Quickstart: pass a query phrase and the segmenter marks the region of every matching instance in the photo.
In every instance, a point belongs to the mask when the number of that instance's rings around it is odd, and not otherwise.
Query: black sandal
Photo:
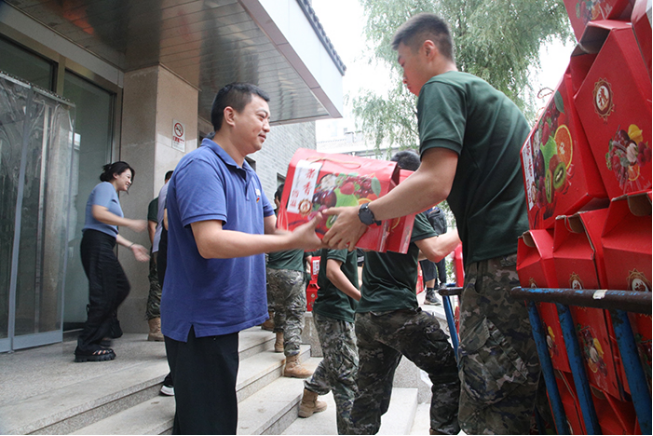
[[[112,349],[108,348],[99,348],[93,351],[83,352],[77,349],[75,352],[75,362],[98,361],[109,361],[115,359],[116,355]]]

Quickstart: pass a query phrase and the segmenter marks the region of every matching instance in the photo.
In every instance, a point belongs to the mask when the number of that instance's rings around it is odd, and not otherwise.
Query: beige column
[[[135,169],[136,175],[128,195],[121,195],[121,203],[126,218],[146,219],[148,203],[157,196],[164,182],[165,172],[174,169],[181,157],[197,147],[198,105],[198,89],[194,87],[161,65],[125,73],[124,80],[120,159],[126,161]],[[148,328],[145,313],[149,289],[148,273],[149,264],[136,262],[130,250],[120,247],[118,257],[131,283],[131,292],[120,308],[118,316],[125,333],[146,333]],[[128,239],[150,248],[147,232],[137,233],[122,227],[119,232]],[[174,121],[183,126],[184,145],[173,141]],[[176,132],[180,134],[179,125]]]

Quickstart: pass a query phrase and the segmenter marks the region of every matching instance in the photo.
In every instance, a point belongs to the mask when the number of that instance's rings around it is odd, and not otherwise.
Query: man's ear
[[[437,47],[433,41],[431,40],[425,40],[422,46],[422,47],[427,58],[430,60],[434,59],[439,53],[439,51]]]
[[[235,111],[232,107],[228,106],[224,109],[223,114],[223,123],[225,123],[233,126],[234,122],[235,115]]]

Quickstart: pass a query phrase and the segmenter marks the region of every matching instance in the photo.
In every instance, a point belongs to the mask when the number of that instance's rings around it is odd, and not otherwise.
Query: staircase
[[[163,343],[146,342],[144,334],[127,334],[113,344],[118,357],[112,362],[73,363],[73,352],[77,342],[73,341],[0,355],[0,434],[170,434],[174,415],[174,397],[158,396],[161,383],[168,371]],[[329,405],[328,409],[307,419],[298,419],[297,412],[303,389],[303,380],[282,377],[284,355],[273,351],[274,335],[259,328],[252,328],[240,333],[240,366],[237,383],[239,406],[239,421],[238,434],[336,434],[335,406],[332,395],[323,397]],[[428,406],[418,405],[421,396],[431,398],[427,387],[406,387],[401,378],[419,378],[419,371],[404,359],[398,370],[390,408],[383,418],[380,434],[410,434],[411,430],[423,434],[428,433]],[[321,358],[310,357],[310,345],[302,345],[301,359],[307,367],[315,368]],[[420,410],[419,422],[416,418],[416,410]]]

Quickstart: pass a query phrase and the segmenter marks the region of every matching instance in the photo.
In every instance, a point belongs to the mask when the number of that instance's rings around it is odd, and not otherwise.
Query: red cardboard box
[[[636,194],[616,198],[611,202],[606,222],[601,239],[602,240],[607,278],[607,288],[618,290],[630,290],[642,292],[651,292],[652,266],[651,242],[652,238],[651,197],[650,193]],[[630,314],[631,321],[641,361],[650,386],[651,380],[651,352],[652,332],[651,315]],[[623,381],[626,376],[621,369]]]
[[[603,35],[600,31],[609,30],[608,35],[575,97],[575,104],[608,195],[611,199],[629,193],[651,189],[651,81],[638,47],[630,23],[603,21],[590,24],[586,36],[594,28],[598,29],[596,35]],[[599,45],[595,39],[593,47]]]
[[[610,395],[595,388],[591,387],[592,399],[602,434],[609,435],[630,435],[635,434],[634,429],[636,421],[636,416],[632,401],[621,401],[615,398]]]
[[[278,216],[279,228],[290,230],[309,221],[319,212],[333,206],[358,206],[382,196],[399,183],[399,170],[395,162],[376,160],[347,155],[322,153],[309,149],[298,149],[290,162],[287,179],[282,197],[280,210]],[[371,225],[357,243],[355,247],[383,252],[390,222],[385,220],[381,225]],[[336,217],[332,216],[324,218],[315,231],[322,238],[331,226]]]
[[[649,78],[651,78],[652,45],[651,8],[651,0],[636,0],[632,10],[631,20],[634,32],[643,58],[648,70]]]
[[[415,218],[415,214],[389,220],[389,231],[384,248],[384,251],[390,251],[402,253],[407,253],[410,244]],[[401,169],[399,175],[400,183],[413,173],[412,171]]]
[[[531,230],[524,233],[518,240],[517,263],[517,270],[521,287],[542,288],[557,288],[558,286],[553,258],[553,232],[549,230]],[[553,367],[562,371],[571,372],[566,351],[565,344],[555,303],[538,303],[538,310],[545,329],[547,344]]]
[[[521,155],[526,193],[530,229],[553,228],[557,215],[570,215],[584,208],[607,207],[607,195],[573,102],[572,68],[568,68],[542,115],[523,146]],[[576,59],[573,71],[577,75],[582,75],[580,59]]]
[[[580,41],[587,25],[590,21],[612,19],[629,18],[630,6],[628,0],[564,0],[570,21],[576,37]]]
[[[608,210],[602,209],[597,211],[582,212],[569,217],[565,216],[558,217],[554,231],[554,242],[553,255],[557,279],[560,287],[576,289],[601,289],[596,261],[597,254],[585,228],[602,229]],[[589,383],[619,398],[620,394],[619,383],[614,362],[613,341],[610,336],[604,311],[600,309],[572,306],[570,308],[576,326],[580,347],[584,357]]]
[[[556,382],[563,406],[571,434],[577,435],[587,434],[582,416],[582,412],[574,384],[573,378],[570,373],[564,373],[560,371],[555,371]],[[558,429],[557,434],[563,434],[562,429]]]
[[[317,280],[320,267],[320,256],[312,256],[310,263],[310,280],[306,290],[307,311],[312,311],[313,304],[317,298],[317,293],[319,288],[317,284]]]

